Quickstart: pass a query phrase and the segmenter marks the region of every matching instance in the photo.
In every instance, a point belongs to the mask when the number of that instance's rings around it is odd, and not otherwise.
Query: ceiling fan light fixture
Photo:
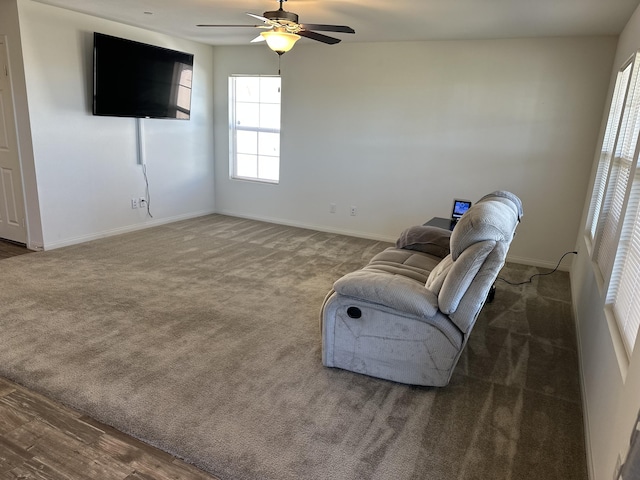
[[[278,31],[275,30],[262,32],[260,34],[265,40],[270,49],[277,53],[279,56],[291,50],[296,42],[301,38],[299,35],[283,31]]]

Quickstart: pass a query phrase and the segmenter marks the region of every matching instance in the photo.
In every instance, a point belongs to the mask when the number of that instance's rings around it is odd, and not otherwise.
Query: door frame
[[[3,71],[3,67],[0,65],[0,75],[8,75],[9,94],[7,98],[11,103],[12,113],[12,120],[14,125],[16,149],[18,160],[18,166],[19,182],[21,190],[21,194],[17,199],[22,202],[23,213],[22,226],[24,230],[25,244],[30,250],[43,250],[42,245],[33,245],[30,240],[29,217],[29,213],[26,198],[26,193],[23,164],[23,159],[20,142],[20,134],[17,116],[13,75],[12,70],[12,66],[8,35],[0,33],[0,49],[2,49],[6,58],[6,66],[7,72]]]

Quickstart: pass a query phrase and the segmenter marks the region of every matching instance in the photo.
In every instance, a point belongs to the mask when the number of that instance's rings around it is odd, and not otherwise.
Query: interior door
[[[17,142],[17,137],[10,77],[6,37],[0,35],[0,238],[26,244],[27,239],[25,223],[25,206],[20,165]]]

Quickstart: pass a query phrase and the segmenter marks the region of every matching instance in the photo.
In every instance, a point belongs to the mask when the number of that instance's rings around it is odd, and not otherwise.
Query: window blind
[[[615,148],[603,205],[605,214],[600,238],[597,243],[595,258],[602,274],[607,278],[611,273],[616,255],[618,244],[620,221],[624,210],[624,206],[631,169],[634,159],[640,125],[640,87],[638,83],[640,77],[636,68],[632,70],[628,94],[627,93],[618,138]]]
[[[611,289],[614,293],[613,306],[613,312],[620,329],[627,353],[630,357],[633,350],[640,323],[640,212],[638,206],[640,198],[640,188],[637,174],[635,174],[633,184],[627,207],[627,218],[621,235],[618,255],[619,261],[612,272]]]
[[[601,149],[591,201],[587,231],[594,245],[593,259],[605,281],[606,289],[605,303],[612,313],[619,330],[627,355],[631,356],[639,332],[640,320],[640,175],[637,171],[640,129],[640,78],[638,61],[640,57],[640,50],[623,67],[618,74]]]
[[[598,230],[598,224],[601,217],[601,210],[610,169],[613,152],[618,135],[623,107],[629,84],[630,74],[633,64],[633,62],[627,65],[623,70],[618,73],[617,79],[602,146],[600,158],[596,175],[594,191],[592,199],[591,212],[591,219],[589,227],[590,240],[595,241]]]

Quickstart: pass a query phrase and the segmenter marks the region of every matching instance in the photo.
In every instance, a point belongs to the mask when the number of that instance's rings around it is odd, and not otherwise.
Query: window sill
[[[239,177],[231,176],[230,178],[231,180],[244,182],[258,184],[275,185],[279,185],[279,181],[266,180],[253,178],[243,177]]]
[[[605,318],[606,318],[611,338],[621,375],[623,384],[625,383],[630,363],[617,322],[611,307],[607,305],[604,309]]]

